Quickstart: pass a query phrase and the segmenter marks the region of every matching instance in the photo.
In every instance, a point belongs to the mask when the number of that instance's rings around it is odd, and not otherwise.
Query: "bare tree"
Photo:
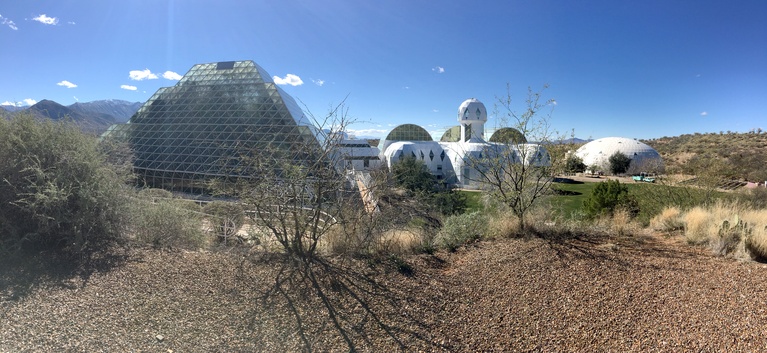
[[[547,85],[540,91],[536,92],[529,88],[523,111],[519,113],[513,109],[511,95],[507,84],[507,95],[498,99],[495,108],[495,115],[499,125],[505,127],[513,127],[524,135],[525,139],[511,139],[498,143],[488,144],[483,154],[467,154],[465,164],[473,170],[472,179],[499,201],[508,207],[519,220],[521,229],[526,229],[525,215],[550,189],[553,178],[554,171],[560,170],[565,161],[551,158],[546,148],[562,140],[550,126],[550,119],[555,100],[546,100],[541,96]],[[525,140],[535,143],[526,143]]]
[[[331,128],[335,131],[342,131],[348,123],[346,107],[342,103],[331,110],[325,117],[318,119],[309,113],[310,118],[316,127],[295,126],[296,132],[289,135],[292,140],[241,150],[236,158],[238,162],[226,164],[237,165],[229,175],[238,175],[234,180],[217,180],[212,187],[220,193],[233,197],[241,203],[249,216],[252,224],[271,236],[279,243],[289,257],[306,260],[312,260],[322,237],[339,221],[337,216],[343,205],[348,204],[350,198],[359,200],[359,196],[345,177],[343,170],[337,168],[341,157],[335,150],[341,134],[322,129]]]

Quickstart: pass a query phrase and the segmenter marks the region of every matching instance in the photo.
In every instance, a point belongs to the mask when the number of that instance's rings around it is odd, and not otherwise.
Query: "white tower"
[[[460,106],[458,110],[458,118],[461,128],[461,141],[480,142],[484,142],[484,123],[487,122],[487,112],[483,103],[475,98],[471,98],[464,101]]]

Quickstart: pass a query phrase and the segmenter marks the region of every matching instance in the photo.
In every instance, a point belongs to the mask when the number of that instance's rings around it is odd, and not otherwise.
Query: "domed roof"
[[[431,135],[424,128],[414,124],[403,124],[396,127],[389,133],[385,139],[389,141],[433,141]]]
[[[636,172],[647,171],[660,171],[663,167],[663,162],[659,153],[649,145],[633,139],[620,137],[608,137],[595,140],[587,143],[576,150],[575,155],[581,158],[586,166],[590,167],[595,165],[601,168],[609,169],[609,157],[618,152],[622,153],[632,160],[630,169],[643,169]]]
[[[487,122],[487,111],[484,104],[480,101],[474,98],[466,99],[459,107],[458,112],[458,122],[469,121],[480,121]]]
[[[461,127],[459,126],[453,126],[444,132],[440,140],[442,142],[459,142],[461,138]]]
[[[528,143],[525,137],[519,130],[509,127],[505,127],[495,131],[491,137],[490,136],[489,142],[500,143],[504,143],[521,144]]]

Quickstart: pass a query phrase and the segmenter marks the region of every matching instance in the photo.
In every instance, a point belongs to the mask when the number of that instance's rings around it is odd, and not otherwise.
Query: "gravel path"
[[[162,252],[151,250],[130,251],[114,268],[79,275],[43,268],[6,264],[0,266],[0,352],[197,352],[306,351],[347,351],[350,344],[360,351],[551,352],[759,352],[767,350],[767,265],[713,257],[702,250],[657,237],[595,237],[579,240],[513,239],[484,242],[450,253],[370,260],[334,261],[293,272],[276,258],[257,257],[251,262],[240,254],[217,252]]]

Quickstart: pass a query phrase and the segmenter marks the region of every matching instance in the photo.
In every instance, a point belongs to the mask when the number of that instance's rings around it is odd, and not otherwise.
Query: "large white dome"
[[[661,157],[657,151],[648,145],[639,141],[633,139],[620,137],[608,137],[595,140],[585,144],[576,151],[575,155],[581,158],[588,169],[595,165],[602,170],[609,170],[609,157],[618,152],[622,153],[633,160],[629,168],[629,173],[650,172],[659,172],[663,170],[663,162]]]

